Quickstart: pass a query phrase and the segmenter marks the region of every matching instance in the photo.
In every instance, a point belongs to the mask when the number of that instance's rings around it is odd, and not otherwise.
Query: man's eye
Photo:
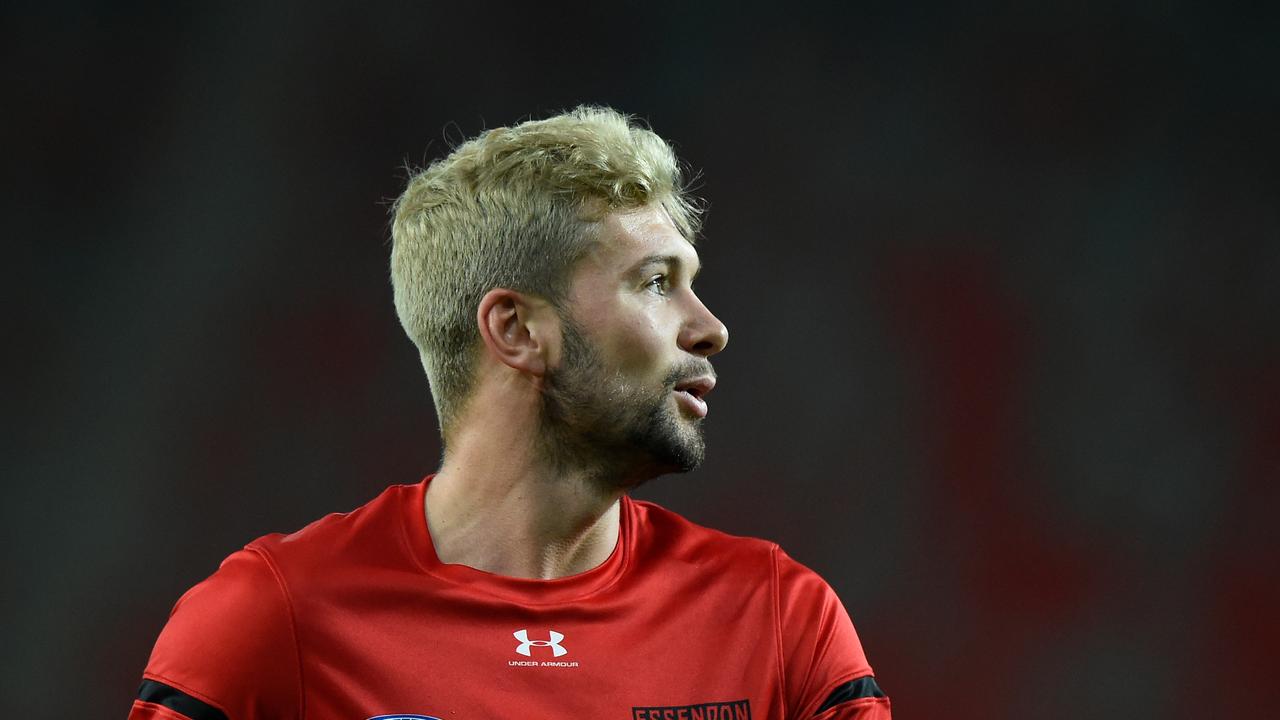
[[[658,295],[665,295],[669,287],[669,280],[667,276],[663,275],[654,275],[645,286],[653,289]]]

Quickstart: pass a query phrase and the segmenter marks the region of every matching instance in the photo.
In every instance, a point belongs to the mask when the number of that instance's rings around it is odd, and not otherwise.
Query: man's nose
[[[695,296],[691,315],[681,332],[680,345],[687,352],[706,358],[722,351],[728,342],[728,328]]]

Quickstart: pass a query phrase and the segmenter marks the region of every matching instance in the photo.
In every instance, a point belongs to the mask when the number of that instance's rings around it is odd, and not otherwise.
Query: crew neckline
[[[542,605],[562,603],[580,599],[605,589],[617,581],[627,566],[631,554],[633,502],[625,493],[620,500],[620,520],[618,540],[609,556],[600,565],[578,574],[549,580],[521,578],[501,575],[460,564],[443,563],[437,555],[426,518],[424,493],[435,474],[430,474],[418,483],[408,487],[402,505],[403,527],[410,554],[425,573],[450,584],[476,590],[529,605]]]

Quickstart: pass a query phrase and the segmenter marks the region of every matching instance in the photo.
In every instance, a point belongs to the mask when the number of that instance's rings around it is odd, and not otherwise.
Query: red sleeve
[[[143,676],[143,688],[129,715],[129,720],[185,720],[189,718],[218,717],[219,712],[229,720],[254,720],[300,718],[301,697],[299,657],[289,600],[284,586],[267,557],[251,547],[229,556],[214,575],[189,590],[176,604],[154,648]]]
[[[817,574],[800,564],[778,549],[775,553],[779,615],[779,624],[788,718],[826,720],[890,720],[890,700],[880,692],[851,620],[835,593]]]

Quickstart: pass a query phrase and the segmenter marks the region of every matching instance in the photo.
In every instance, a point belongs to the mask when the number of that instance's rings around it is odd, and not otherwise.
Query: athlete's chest
[[[449,590],[424,594],[417,589],[392,588],[336,599],[319,606],[302,605],[298,625],[306,719],[362,720],[378,716],[456,718],[524,718],[720,720],[781,718],[777,635],[768,587],[710,587],[691,593],[689,588],[650,586],[639,592],[613,592],[575,602],[543,606],[521,604]]]

